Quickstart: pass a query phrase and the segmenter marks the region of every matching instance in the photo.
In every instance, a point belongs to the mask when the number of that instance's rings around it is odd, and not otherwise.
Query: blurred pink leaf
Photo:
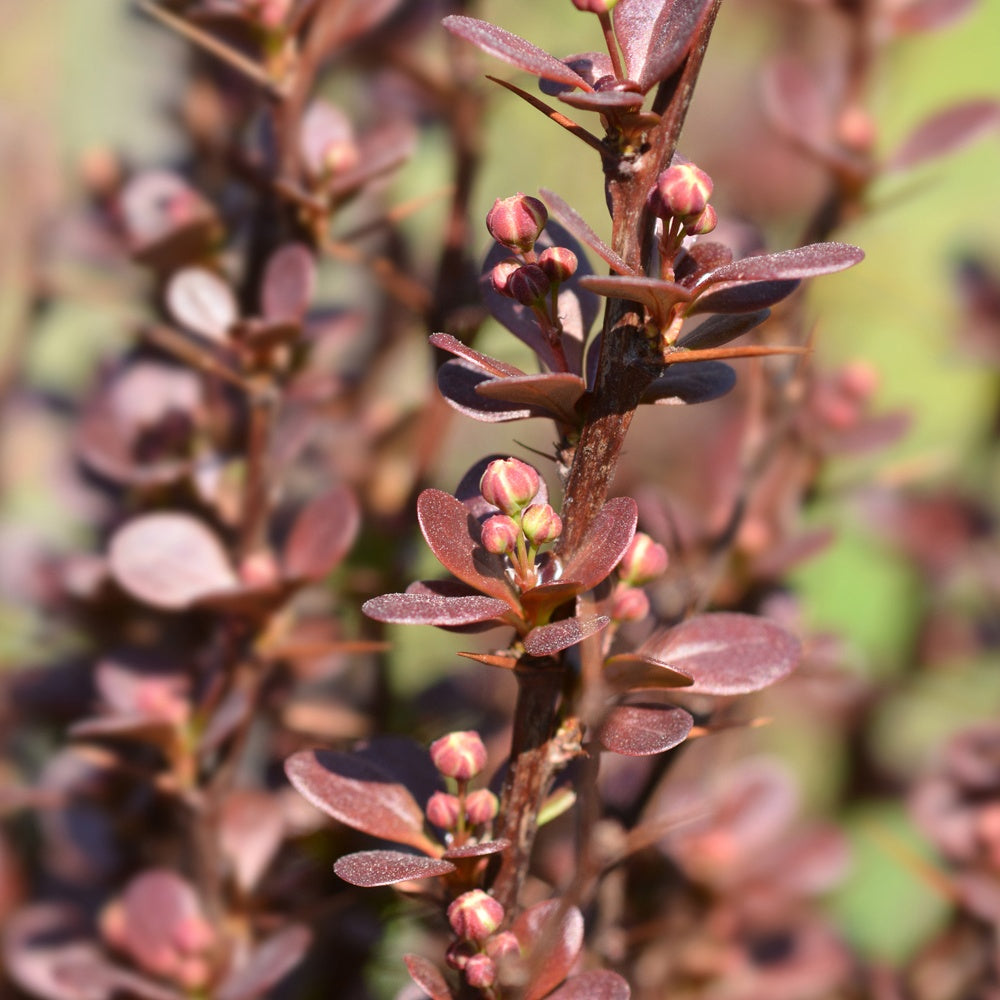
[[[420,956],[413,954],[407,954],[402,957],[411,977],[416,985],[420,988],[433,1000],[453,1000],[453,994],[439,969],[430,961]]]
[[[298,965],[311,943],[312,935],[308,928],[300,924],[292,924],[273,934],[254,949],[242,965],[228,975],[213,993],[214,1000],[252,1000],[265,994]]]
[[[360,511],[354,495],[347,487],[338,486],[309,502],[298,515],[284,549],[284,568],[286,576],[293,579],[321,580],[338,565],[347,553],[354,541],[360,526]]]
[[[927,119],[909,134],[889,159],[887,168],[896,171],[907,169],[956,151],[991,132],[1000,134],[1000,101],[990,98],[965,101],[947,108]]]
[[[301,323],[313,294],[316,277],[316,267],[313,255],[305,245],[300,243],[291,243],[283,246],[270,256],[265,267],[261,297],[261,310],[264,317],[271,322]]]
[[[189,330],[217,343],[227,343],[229,330],[239,318],[239,311],[233,292],[225,281],[213,272],[201,267],[190,267],[177,272],[170,280],[166,293],[166,303],[174,319]]]

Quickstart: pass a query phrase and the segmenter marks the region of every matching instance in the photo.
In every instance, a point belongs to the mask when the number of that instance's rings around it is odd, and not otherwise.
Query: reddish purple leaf
[[[1000,131],[1000,102],[994,99],[985,98],[964,102],[947,108],[924,121],[905,139],[889,160],[888,170],[902,170],[911,168],[927,161],[953,152],[989,133]]]
[[[198,897],[193,886],[170,869],[150,869],[138,875],[130,881],[122,897],[124,946],[139,965],[150,970],[160,967],[164,947],[171,948],[185,926],[196,920],[205,921]]]
[[[593,89],[589,83],[558,59],[524,39],[493,24],[469,17],[453,15],[443,18],[442,25],[454,34],[470,42],[489,54],[541,78],[578,87],[586,92]]]
[[[550,623],[533,629],[524,637],[523,644],[526,651],[533,656],[544,656],[553,654],[576,644],[604,629],[610,622],[610,618],[598,615],[585,617],[574,617]]]
[[[366,601],[362,607],[363,613],[370,618],[382,622],[398,624],[418,624],[440,626],[456,626],[498,620],[511,611],[508,602],[480,595],[451,596],[422,593],[397,593],[384,595]]]
[[[576,907],[565,907],[559,899],[551,899],[531,906],[520,914],[510,928],[522,947],[522,962],[532,975],[524,994],[524,1000],[540,1000],[564,980],[572,968],[583,945],[584,923],[582,915]]]
[[[572,91],[560,94],[559,99],[565,103],[577,109],[594,111],[598,113],[604,113],[609,110],[620,110],[637,111],[643,103],[643,95],[632,91],[611,89],[598,92],[591,92],[583,93]]]
[[[506,582],[505,565],[501,557],[487,552],[479,543],[479,526],[463,503],[451,495],[435,489],[426,489],[418,496],[417,513],[421,530],[428,544],[441,564],[459,579],[482,593],[506,602],[512,608],[517,610],[517,604]]]
[[[566,229],[582,243],[596,252],[614,271],[624,275],[630,274],[631,270],[622,258],[598,236],[584,219],[564,200],[558,195],[550,190],[542,188],[540,193],[551,209],[553,214]]]
[[[268,259],[264,274],[261,296],[261,310],[264,317],[273,322],[301,323],[308,307],[314,290],[316,275],[316,267],[313,255],[305,245],[300,243],[290,243],[280,248]]]
[[[238,307],[232,290],[217,274],[204,268],[193,267],[178,271],[170,281],[166,293],[166,303],[174,319],[191,331],[217,343],[226,343],[228,339],[227,333],[239,317]]]
[[[699,289],[725,282],[765,282],[795,280],[841,271],[857,264],[865,257],[863,251],[851,245],[835,242],[827,242],[808,245],[783,251],[746,257],[714,269],[699,282]]]
[[[638,653],[690,675],[694,682],[687,692],[717,695],[734,695],[756,691],[783,678],[797,666],[801,653],[800,641],[775,623],[760,617],[736,613],[718,612],[694,617],[672,628],[658,631],[643,643]]]
[[[754,312],[775,304],[790,295],[800,284],[797,280],[722,284],[717,287],[711,287],[703,294],[699,295],[687,310],[686,315],[695,315],[701,313],[737,313]]]
[[[272,935],[254,949],[246,961],[238,968],[229,974],[213,993],[215,1000],[252,1000],[265,994],[298,965],[311,943],[312,935],[308,928],[300,924],[293,924]]]
[[[389,885],[401,882],[445,875],[455,870],[455,866],[447,860],[389,850],[372,850],[347,855],[339,859],[334,865],[334,871],[339,877],[353,885],[366,888]]]
[[[609,276],[589,276],[581,279],[581,286],[600,295],[637,302],[643,305],[654,318],[665,319],[676,304],[691,301],[692,291],[681,285],[659,279],[639,276],[619,275]]]
[[[480,353],[467,346],[456,338],[446,333],[436,333],[430,336],[429,340],[432,345],[457,356],[469,362],[474,366],[493,376],[502,377],[523,376],[527,373],[514,366]]]
[[[250,892],[261,878],[280,847],[285,836],[285,818],[279,801],[274,794],[258,789],[237,789],[227,795],[222,801],[218,811],[217,837],[220,850],[230,866],[234,880],[243,892]]]
[[[756,312],[730,315],[722,314],[712,316],[693,329],[683,334],[675,343],[678,348],[694,350],[713,348],[722,346],[741,336],[765,321],[770,316],[770,310],[764,309]]]
[[[552,373],[536,375],[526,375],[515,378],[501,378],[482,381],[476,387],[476,392],[481,396],[511,404],[522,404],[532,409],[545,411],[555,419],[567,424],[576,425],[580,418],[575,407],[586,389],[583,379],[576,375],[565,373]]]
[[[646,756],[661,753],[678,745],[686,739],[693,725],[693,718],[686,710],[673,706],[654,704],[630,704],[614,707],[608,714],[601,727],[598,737],[605,749],[626,756]]]
[[[357,755],[331,751],[311,750],[295,753],[285,761],[285,771],[292,785],[312,804],[340,822],[371,835],[414,847],[432,855],[440,853],[440,848],[424,832],[424,813],[408,790],[374,762]]]
[[[618,497],[608,501],[594,519],[583,543],[564,565],[563,576],[566,580],[579,582],[581,592],[591,589],[607,577],[621,559],[630,544],[635,532],[638,514],[636,502],[628,497]]]
[[[134,596],[155,607],[171,610],[186,608],[206,595],[238,588],[238,581],[220,541],[206,526],[193,517],[180,513],[155,513],[137,517],[118,530],[110,541],[109,562],[112,573],[120,586]]]
[[[549,417],[547,411],[530,407],[514,409],[502,401],[490,399],[480,393],[479,388],[496,380],[478,367],[467,361],[456,359],[447,362],[439,368],[436,376],[439,391],[448,404],[466,416],[484,422],[508,422],[536,417]]]
[[[709,0],[621,0],[613,11],[615,34],[622,48],[629,78],[637,81],[644,93],[675,71],[684,60],[701,17],[710,6]]]
[[[572,977],[554,992],[548,995],[547,1000],[629,1000],[631,993],[628,983],[618,974],[608,970],[589,970]]]
[[[604,674],[605,681],[615,690],[624,692],[630,690],[689,687],[692,683],[692,677],[665,664],[655,663],[643,656],[632,653],[614,655],[605,661]]]
[[[641,403],[662,405],[701,403],[717,399],[729,392],[736,385],[736,373],[732,367],[721,361],[702,361],[674,365],[646,388],[641,398]]]
[[[579,595],[585,588],[578,582],[574,580],[564,579],[540,585],[522,593],[521,598],[521,603],[528,620],[543,617],[554,609]]]
[[[402,957],[411,977],[416,985],[420,988],[433,1000],[453,1000],[453,994],[439,969],[428,960],[420,956],[412,954],[407,954]]]
[[[320,580],[336,567],[347,553],[354,541],[360,526],[360,511],[353,493],[345,487],[338,486],[307,504],[299,514],[284,547],[284,574],[291,579]]]
[[[507,849],[511,841],[501,838],[496,840],[465,845],[461,847],[454,848],[444,851],[443,858],[453,860],[457,859],[481,857],[499,853]]]

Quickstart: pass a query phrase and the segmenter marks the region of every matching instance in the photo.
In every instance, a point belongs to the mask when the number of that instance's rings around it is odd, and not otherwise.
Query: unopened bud
[[[565,247],[548,247],[539,255],[538,264],[553,284],[559,284],[569,279],[576,271],[578,267],[578,258],[571,250]]]
[[[510,931],[503,931],[489,938],[485,944],[485,952],[496,961],[509,957],[520,957],[521,951],[520,942],[514,933]]]
[[[487,759],[486,749],[478,733],[471,731],[460,731],[448,734],[435,741],[430,748],[430,755],[435,766],[442,775],[461,781],[467,781],[482,771]]]
[[[427,817],[430,822],[441,829],[448,831],[453,830],[457,827],[461,809],[459,799],[454,795],[440,791],[434,793],[428,800],[425,811]]]
[[[447,916],[454,933],[463,940],[484,941],[498,929],[504,918],[504,908],[498,901],[483,891],[476,889],[464,893],[455,899],[448,908]]]
[[[494,554],[501,555],[512,553],[516,548],[521,531],[516,522],[506,514],[498,514],[484,521],[481,530],[481,539],[483,547],[488,551]]]
[[[619,576],[625,583],[636,586],[646,583],[660,576],[666,571],[669,559],[667,551],[664,546],[656,542],[645,532],[636,532],[618,567]]]
[[[580,11],[598,14],[609,12],[614,8],[619,0],[572,0],[575,7]]]
[[[562,531],[562,519],[549,504],[532,504],[523,512],[521,525],[524,533],[530,543],[535,547],[557,539]]]
[[[513,256],[505,259],[493,267],[490,273],[490,281],[493,288],[498,293],[507,297],[513,297],[509,287],[511,275],[523,266],[519,259]]]
[[[649,615],[650,607],[649,599],[642,589],[626,585],[620,585],[615,591],[612,602],[611,615],[612,619],[619,622],[641,621]]]
[[[545,271],[538,265],[530,264],[522,266],[512,273],[508,279],[507,288],[510,296],[523,305],[530,307],[542,303],[548,295],[551,288],[551,282]]]
[[[696,218],[705,210],[713,189],[713,184],[710,176],[692,163],[679,163],[671,166],[660,174],[657,183],[659,192],[664,208],[670,215],[686,218]]]
[[[478,950],[476,946],[468,941],[456,941],[451,944],[447,950],[445,956],[445,961],[449,967],[460,971],[465,969],[471,957],[478,954]]]
[[[480,490],[484,499],[504,513],[510,515],[516,514],[531,503],[538,492],[541,484],[537,471],[531,466],[515,458],[495,460],[488,465],[480,481]]]
[[[469,985],[478,989],[485,989],[494,985],[497,978],[497,970],[494,961],[486,955],[480,953],[469,958],[464,970],[465,978]]]
[[[837,378],[840,389],[851,398],[860,401],[866,401],[878,390],[880,380],[878,371],[870,365],[863,361],[851,361],[837,373]]]
[[[499,801],[496,795],[488,789],[479,789],[468,794],[465,801],[466,816],[469,823],[474,826],[478,826],[491,822],[497,815],[499,811]]]
[[[514,196],[496,200],[486,219],[487,228],[497,242],[513,250],[524,253],[532,250],[548,219],[548,213],[543,203],[538,199],[519,193]]]
[[[718,216],[716,211],[712,205],[707,205],[700,215],[693,221],[685,223],[685,230],[688,235],[695,236],[706,235],[714,231],[718,223]]]

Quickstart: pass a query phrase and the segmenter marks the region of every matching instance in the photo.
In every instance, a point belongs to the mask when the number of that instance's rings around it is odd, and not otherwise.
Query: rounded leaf
[[[629,985],[621,976],[609,970],[589,970],[572,977],[553,993],[549,994],[547,1000],[629,1000],[631,994]]]
[[[353,493],[345,487],[340,486],[311,501],[299,514],[284,548],[284,566],[286,576],[292,579],[320,580],[338,565],[352,545],[360,526],[360,511]]]
[[[195,518],[181,513],[158,513],[140,516],[127,523],[112,538],[109,550],[109,563],[111,571],[119,585],[133,596],[157,608],[175,610],[186,608],[207,595],[238,588],[238,581],[220,541],[206,526]]]
[[[693,725],[693,717],[685,710],[674,706],[653,704],[631,704],[617,706],[610,711],[602,724],[598,737],[605,749],[626,756],[646,756],[661,753],[678,745],[686,739]]]
[[[213,272],[203,268],[193,267],[183,269],[173,276],[166,291],[166,303],[174,319],[188,329],[212,341],[223,343],[227,342],[229,330],[239,317],[238,307],[232,291],[226,282]]]

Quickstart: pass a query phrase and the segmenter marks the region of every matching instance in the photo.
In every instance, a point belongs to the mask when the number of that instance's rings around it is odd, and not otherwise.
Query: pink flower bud
[[[713,188],[712,180],[705,172],[691,163],[679,163],[671,166],[660,174],[657,183],[660,196],[665,210],[671,215],[684,218],[697,217],[705,210]]]
[[[636,532],[618,567],[619,576],[625,583],[636,586],[646,583],[662,575],[667,569],[669,558],[664,546],[656,542],[648,535],[643,532]]]
[[[467,781],[482,771],[487,759],[486,749],[478,733],[471,731],[460,731],[447,734],[434,742],[430,748],[430,755],[435,766],[442,775],[461,781]]]
[[[520,957],[521,951],[520,943],[514,933],[510,931],[504,931],[489,938],[485,944],[485,952],[497,962],[507,957]]]
[[[425,811],[428,819],[431,823],[443,830],[450,831],[457,827],[460,813],[460,803],[457,797],[451,794],[443,792],[435,792],[428,800]]]
[[[716,211],[711,205],[707,205],[700,215],[693,221],[685,223],[685,230],[688,235],[695,236],[706,235],[712,232],[716,228],[718,221],[718,216]]]
[[[529,542],[535,547],[558,538],[562,531],[562,522],[560,517],[549,504],[531,504],[524,512],[522,516],[522,529]]]
[[[513,297],[509,288],[509,281],[512,274],[523,266],[519,259],[512,256],[505,259],[493,267],[490,273],[490,281],[493,288],[496,292],[507,297]]]
[[[464,893],[455,899],[448,908],[447,917],[454,932],[460,939],[480,942],[484,941],[498,929],[504,918],[504,909],[498,901],[483,891],[476,889]]]
[[[537,239],[547,222],[548,214],[544,204],[539,200],[519,192],[514,196],[496,200],[486,219],[487,228],[497,242],[513,250],[524,253],[532,250]]]
[[[578,267],[578,258],[572,251],[564,247],[551,247],[542,251],[538,259],[538,264],[553,284],[559,284],[569,279],[576,271]]]
[[[494,961],[486,955],[480,953],[469,958],[464,970],[466,980],[470,986],[479,989],[489,988],[495,984],[497,977],[497,970]]]
[[[468,794],[465,801],[466,816],[469,823],[473,826],[477,826],[491,822],[497,816],[499,809],[499,801],[496,795],[488,789],[479,789]]]
[[[489,552],[500,555],[512,553],[515,549],[521,532],[516,522],[510,517],[504,514],[498,514],[484,521],[481,530],[481,539],[483,547]]]
[[[476,946],[468,941],[455,941],[448,948],[445,955],[445,961],[450,968],[458,970],[464,970],[471,957],[479,953]]]
[[[542,268],[534,263],[519,268],[510,275],[507,286],[510,296],[523,305],[530,307],[543,302],[548,295],[551,288],[551,281]]]
[[[610,12],[619,0],[572,0],[575,7],[582,12],[590,12],[598,14]]]
[[[518,513],[532,501],[538,492],[541,484],[537,471],[531,466],[515,458],[496,460],[488,465],[480,481],[480,490],[484,499],[504,513],[510,515]]]
[[[612,602],[611,617],[616,621],[621,622],[640,621],[649,615],[650,605],[648,597],[642,589],[625,585],[619,585],[615,591]]]

